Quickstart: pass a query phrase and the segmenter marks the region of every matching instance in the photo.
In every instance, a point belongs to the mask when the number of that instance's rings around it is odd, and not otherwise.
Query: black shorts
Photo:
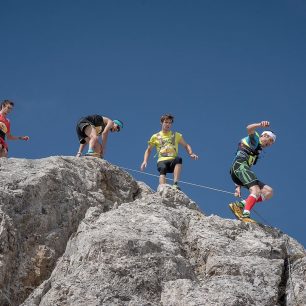
[[[230,174],[233,181],[237,185],[249,188],[258,184],[261,190],[265,184],[257,179],[256,175],[255,174],[251,169],[247,162],[248,161],[240,160],[235,160],[230,170]]]
[[[176,164],[182,164],[182,158],[177,156],[175,159],[161,161],[157,163],[157,170],[159,171],[160,175],[165,175],[168,173],[173,173]]]
[[[86,142],[85,138],[88,136],[84,133],[86,127],[92,125],[92,123],[85,118],[81,118],[83,119],[80,119],[78,123],[77,122],[76,130],[78,137],[79,141],[81,144],[85,144]]]

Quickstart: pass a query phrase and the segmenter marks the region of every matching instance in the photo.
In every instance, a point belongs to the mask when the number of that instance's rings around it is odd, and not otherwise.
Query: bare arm
[[[259,123],[254,123],[247,126],[247,131],[248,135],[253,135],[255,132],[256,128],[263,127],[268,127],[270,126],[270,122],[268,121],[262,121]]]
[[[179,144],[181,144],[186,150],[189,155],[192,159],[197,160],[198,158],[198,156],[194,153],[193,152],[191,146],[187,143],[186,142],[183,138],[184,137],[182,137],[179,142]]]
[[[110,119],[106,117],[103,117],[104,123],[106,124],[105,128],[102,133],[101,135],[102,143],[102,157],[105,153],[106,145],[108,137],[109,132],[113,126],[113,121]]]
[[[78,157],[81,156],[83,151],[86,144],[85,142],[84,144],[80,144],[78,152],[76,156]]]
[[[9,133],[7,133],[7,138],[10,140],[25,140],[25,141],[29,140],[29,136],[14,136]]]
[[[153,146],[152,145],[148,145],[148,146],[144,154],[144,159],[142,164],[141,165],[141,171],[142,171],[146,168],[148,160],[149,157],[153,148]]]

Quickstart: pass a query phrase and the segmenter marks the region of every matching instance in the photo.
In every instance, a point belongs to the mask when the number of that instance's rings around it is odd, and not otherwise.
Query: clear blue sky
[[[13,135],[28,135],[32,138],[28,143],[20,141],[10,142],[10,156],[31,159],[57,155],[75,155],[79,147],[74,126],[79,117],[95,113],[124,120],[124,132],[109,136],[106,159],[112,163],[134,169],[139,169],[149,137],[160,129],[159,117],[167,111],[175,115],[174,130],[180,132],[200,157],[199,161],[191,161],[183,148],[180,152],[184,160],[182,180],[230,191],[234,189],[228,172],[239,140],[246,135],[245,125],[269,119],[273,131],[278,135],[277,143],[266,151],[254,169],[260,179],[274,188],[276,194],[272,200],[256,205],[255,209],[270,224],[287,233],[306,246],[305,223],[306,207],[304,190],[306,183],[305,155],[306,113],[305,99],[306,93],[306,2],[301,0],[248,1],[242,0],[164,1],[97,1],[56,0],[42,1],[2,0],[0,6],[0,33],[1,37],[0,60],[0,85],[1,99],[12,99],[16,103],[14,111],[10,115]],[[227,204],[235,199],[228,194],[182,185],[184,192],[197,202],[206,214],[215,214],[225,218],[233,218]],[[134,177],[145,182],[156,190],[157,178],[135,173]],[[146,172],[156,174],[156,160],[152,155]]]

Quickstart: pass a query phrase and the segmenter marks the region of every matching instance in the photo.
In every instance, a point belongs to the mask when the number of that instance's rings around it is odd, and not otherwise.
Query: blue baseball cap
[[[123,127],[123,122],[120,120],[116,119],[112,121],[120,127],[121,130]]]

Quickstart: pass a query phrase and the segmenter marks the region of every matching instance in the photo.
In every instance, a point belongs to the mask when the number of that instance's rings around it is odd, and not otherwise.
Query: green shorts
[[[253,186],[258,185],[262,189],[265,184],[257,179],[256,175],[255,174],[251,169],[251,168],[245,160],[235,160],[230,170],[230,174],[232,179],[235,184],[249,188]]]

